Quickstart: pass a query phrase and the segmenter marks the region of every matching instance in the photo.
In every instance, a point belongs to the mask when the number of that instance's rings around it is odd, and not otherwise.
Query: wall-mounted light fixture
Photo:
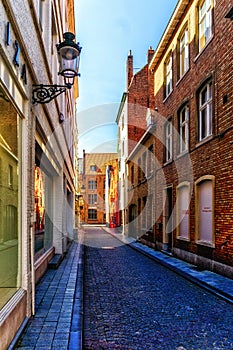
[[[59,68],[58,75],[62,75],[64,79],[64,85],[45,85],[41,84],[37,85],[33,85],[32,98],[32,103],[39,103],[44,104],[49,102],[68,89],[70,89],[74,83],[74,78],[81,75],[78,73],[81,48],[78,43],[74,43],[75,35],[70,32],[63,33],[64,41],[56,45],[58,54]]]

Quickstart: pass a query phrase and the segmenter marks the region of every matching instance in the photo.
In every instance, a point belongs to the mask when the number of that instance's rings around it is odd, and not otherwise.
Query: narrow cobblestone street
[[[85,239],[84,322],[84,349],[124,349],[155,350],[159,349],[172,350],[212,350],[233,349],[233,306],[188,281],[180,276],[122,243],[107,233],[101,227],[95,228],[86,228]]]

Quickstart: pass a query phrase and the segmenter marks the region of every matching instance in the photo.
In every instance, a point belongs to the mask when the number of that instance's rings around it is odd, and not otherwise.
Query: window
[[[204,0],[200,5],[198,9],[198,14],[199,24],[198,22],[199,30],[199,51],[201,51],[212,36],[212,17],[211,0]]]
[[[97,204],[97,194],[88,194],[88,204]]]
[[[190,184],[185,182],[180,184],[177,189],[177,201],[178,205],[177,214],[177,234],[178,238],[186,240],[190,239],[189,238],[189,213],[190,193]]]
[[[134,165],[132,165],[131,168],[131,185],[135,184],[134,183]]]
[[[173,87],[172,86],[172,55],[171,53],[168,59],[165,63],[165,97],[167,97],[171,92]]]
[[[90,165],[90,171],[92,171],[96,172],[97,167],[95,166],[97,165]]]
[[[138,181],[141,181],[142,173],[141,162],[141,158],[138,158]]]
[[[88,209],[88,220],[96,220],[97,218],[97,210],[95,209]]]
[[[142,167],[144,179],[146,177],[147,167],[146,169],[147,165],[147,152],[145,151],[142,156]]]
[[[203,86],[199,93],[199,141],[200,141],[209,136],[212,134],[212,82],[209,82]]]
[[[213,240],[214,234],[214,176],[204,176],[196,182],[196,238],[199,243],[210,245],[214,244]]]
[[[42,30],[43,28],[43,18],[44,12],[43,10],[44,0],[39,0],[39,10],[38,8],[39,12],[39,23]]]
[[[182,153],[188,150],[189,134],[189,109],[188,105],[186,105],[180,110],[178,118],[179,128],[179,153]]]
[[[89,180],[91,181],[88,181],[88,189],[91,190],[96,190],[97,188],[97,181],[93,180]]]
[[[148,163],[147,168],[147,175],[149,176],[153,173],[154,167],[154,160],[153,149],[153,145],[151,145],[148,149],[148,160],[147,165]]]
[[[179,79],[182,78],[182,77],[188,69],[189,67],[189,52],[188,33],[188,29],[186,28],[179,40],[179,64],[178,77]]]
[[[172,121],[170,120],[168,120],[165,125],[165,162],[167,162],[171,160],[172,158]]]
[[[13,188],[13,167],[14,166],[10,165],[8,167],[8,186],[9,188]]]

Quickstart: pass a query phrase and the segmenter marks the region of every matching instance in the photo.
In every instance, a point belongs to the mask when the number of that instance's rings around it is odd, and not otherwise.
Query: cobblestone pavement
[[[120,243],[101,228],[86,228],[85,239],[84,319],[84,349],[124,349],[155,350],[159,349],[170,350],[212,350],[233,349],[233,306],[225,301],[220,299],[129,247]]]

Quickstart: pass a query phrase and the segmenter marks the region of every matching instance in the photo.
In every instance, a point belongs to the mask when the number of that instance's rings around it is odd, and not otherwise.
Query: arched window
[[[190,186],[189,182],[182,182],[177,188],[177,238],[187,240],[189,240],[189,217],[190,191]]]
[[[195,186],[196,196],[196,239],[198,243],[210,245],[214,245],[214,186],[214,176],[204,176],[197,181]]]

